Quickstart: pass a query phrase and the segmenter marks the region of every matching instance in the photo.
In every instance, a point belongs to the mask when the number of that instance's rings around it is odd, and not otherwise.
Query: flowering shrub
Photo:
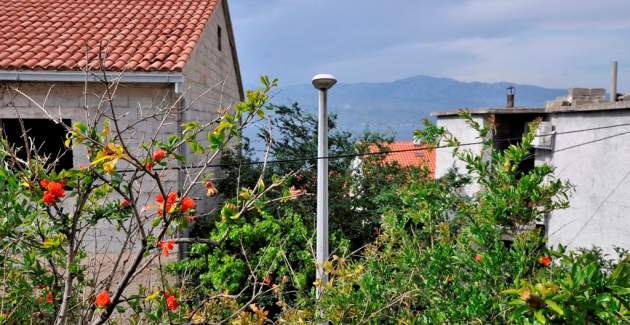
[[[178,245],[202,243],[210,247],[219,246],[224,239],[180,237],[197,218],[198,203],[205,195],[214,196],[219,193],[212,183],[215,171],[210,166],[217,161],[219,154],[245,126],[265,116],[268,94],[277,81],[262,77],[263,88],[247,92],[245,101],[231,107],[223,107],[215,119],[204,124],[194,121],[181,121],[181,133],[166,135],[159,130],[135,148],[130,145],[135,129],[150,119],[160,121],[161,126],[172,122],[178,115],[180,99],[165,102],[165,106],[152,109],[150,113],[138,113],[138,120],[122,120],[112,100],[116,82],[103,82],[103,99],[97,110],[86,109],[88,118],[67,127],[66,147],[78,149],[88,157],[89,163],[74,169],[56,171],[48,157],[39,157],[35,143],[27,141],[23,144],[28,157],[21,157],[17,147],[3,139],[0,146],[0,275],[3,279],[0,289],[0,322],[14,324],[32,323],[37,324],[102,324],[116,320],[120,312],[125,314],[124,323],[184,323],[200,317],[194,308],[208,297],[197,296],[198,301],[181,300],[183,288],[177,288],[173,279],[165,275],[163,266]],[[250,196],[228,201],[222,211],[231,220],[250,210],[268,188],[263,184],[252,190]],[[87,242],[105,224],[117,230],[121,246],[108,252],[109,241],[100,239],[91,244]],[[186,146],[194,157],[195,166],[182,155]],[[42,104],[32,102],[50,118],[56,119]],[[147,278],[147,273],[157,277],[158,281],[150,284],[140,279]],[[175,189],[172,180],[179,172],[182,180]],[[151,294],[146,286],[159,286],[157,295]],[[146,194],[146,187],[157,194],[154,198]],[[279,178],[272,186],[281,186],[283,179]]]
[[[522,140],[499,153],[488,140],[481,154],[459,149],[454,154],[465,163],[468,175],[451,174],[434,181],[424,169],[406,169],[365,158],[361,175],[354,174],[351,158],[331,162],[331,238],[333,257],[322,266],[330,275],[329,283],[316,282],[312,240],[315,178],[309,161],[299,162],[289,158],[313,156],[315,120],[287,107],[278,109],[280,125],[285,127],[277,143],[268,148],[275,158],[290,162],[287,166],[256,164],[246,154],[224,172],[227,176],[219,182],[209,167],[246,125],[266,115],[265,103],[275,82],[263,77],[263,89],[248,92],[244,102],[224,111],[212,123],[182,122],[181,133],[161,139],[156,136],[132,150],[107,90],[105,103],[111,105],[89,122],[78,122],[68,129],[66,145],[83,149],[91,163],[76,169],[56,171],[30,145],[28,159],[19,158],[15,146],[0,140],[0,253],[0,322],[12,324],[92,324],[117,323],[190,324],[223,323],[246,324],[320,322],[390,324],[481,323],[572,324],[629,322],[630,266],[627,253],[620,250],[617,259],[605,259],[598,250],[570,252],[562,248],[546,249],[544,235],[534,225],[550,211],[566,207],[570,184],[555,178],[553,166],[543,165],[524,170],[518,167],[530,153],[533,131],[524,135]],[[124,235],[113,257],[90,250],[85,240],[100,224],[110,225]],[[333,133],[331,143],[336,154],[354,153],[357,145],[371,146],[371,136],[357,142],[348,133]],[[417,135],[431,145],[443,140],[457,148],[458,142],[445,130],[429,124]],[[166,107],[144,118],[165,120],[174,108]],[[184,181],[178,189],[166,181],[174,169]],[[200,157],[201,164],[188,165],[182,147]],[[187,257],[171,264],[175,250],[187,246]],[[470,197],[462,189],[472,181],[482,189]],[[200,208],[209,199],[219,206],[207,213]],[[138,280],[149,272],[159,280],[149,284]],[[470,120],[471,124],[485,139],[488,131]],[[141,190],[149,184],[154,190],[151,196]],[[324,291],[319,300],[314,299],[317,286]],[[235,157],[226,153],[223,164]],[[192,227],[190,236],[182,237]]]

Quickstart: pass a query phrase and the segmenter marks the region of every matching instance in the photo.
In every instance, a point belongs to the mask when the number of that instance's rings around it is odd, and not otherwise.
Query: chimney
[[[610,94],[610,101],[612,102],[616,102],[617,100],[617,81],[618,65],[617,61],[613,61],[612,64],[612,80]]]
[[[514,108],[515,98],[515,88],[512,86],[510,86],[506,88],[506,92],[507,98],[506,108]]]

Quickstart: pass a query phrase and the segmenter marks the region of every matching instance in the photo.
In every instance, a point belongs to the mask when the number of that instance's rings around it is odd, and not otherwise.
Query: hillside
[[[419,127],[421,119],[428,116],[431,112],[458,108],[501,107],[505,105],[505,89],[509,86],[516,86],[516,106],[543,106],[545,101],[566,94],[564,89],[551,89],[529,85],[522,85],[505,82],[494,83],[472,82],[463,82],[452,79],[426,76],[418,76],[390,82],[338,84],[329,93],[329,112],[338,114],[340,123],[344,127],[357,132],[367,129],[394,133],[398,139],[410,139],[413,131]],[[305,109],[315,112],[317,103],[317,94],[310,84],[280,87],[271,101],[276,104],[286,104],[297,102]]]

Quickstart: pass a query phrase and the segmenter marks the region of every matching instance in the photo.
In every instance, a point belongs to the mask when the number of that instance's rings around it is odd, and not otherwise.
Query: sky
[[[230,8],[243,80],[246,86],[257,85],[258,77],[263,74],[278,78],[281,86],[306,83],[317,73],[332,73],[343,83],[391,81],[417,75],[455,78],[459,80],[491,82],[505,81],[559,88],[575,87],[610,88],[611,61],[619,60],[619,90],[630,90],[630,0],[343,0],[231,0]]]

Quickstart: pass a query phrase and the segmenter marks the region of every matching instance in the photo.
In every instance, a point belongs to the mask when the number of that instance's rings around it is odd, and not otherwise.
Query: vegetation
[[[322,266],[331,275],[320,299],[315,300],[315,288],[324,285],[315,281],[313,251],[316,132],[316,119],[296,106],[288,107],[267,106],[268,93],[277,83],[264,77],[262,88],[247,93],[247,100],[226,110],[209,124],[183,121],[182,134],[163,139],[155,137],[133,149],[127,141],[130,130],[120,126],[108,84],[103,95],[105,107],[92,120],[69,127],[67,146],[85,151],[91,164],[74,169],[56,171],[46,157],[38,157],[35,144],[25,141],[27,157],[19,156],[20,149],[4,140],[0,144],[0,311],[0,322],[12,324],[102,324],[107,323],[202,324],[219,322],[241,324],[333,322],[359,324],[421,323],[618,324],[629,323],[630,267],[627,251],[619,250],[616,259],[604,258],[598,250],[573,251],[546,248],[544,234],[536,225],[551,211],[568,207],[569,182],[554,177],[554,168],[546,164],[527,169],[521,163],[530,153],[533,131],[525,134],[520,142],[498,152],[489,139],[480,155],[464,149],[448,131],[427,123],[415,136],[429,145],[448,143],[465,166],[465,176],[454,172],[437,180],[431,179],[427,170],[383,163],[379,156],[363,156],[360,166],[352,156],[389,141],[372,133],[357,138],[337,128],[331,117],[331,154],[343,157],[331,160],[330,212],[333,250],[331,259]],[[267,118],[274,128],[262,130],[261,137],[269,141],[263,159],[244,143],[231,150],[231,139],[254,121]],[[122,243],[111,250],[91,248],[86,241],[102,225],[109,225],[122,235]],[[140,117],[137,126],[149,119],[165,120],[176,112],[176,104]],[[188,247],[188,255],[177,261],[171,257],[179,245]],[[183,173],[183,187],[172,188],[173,170]],[[489,130],[468,119],[483,140]],[[194,154],[195,168],[182,155],[183,146]],[[218,207],[204,214],[198,207],[210,202]],[[157,278],[149,284],[138,280],[148,273]],[[219,162],[225,168],[219,175],[210,167]],[[157,196],[144,193],[148,185]],[[479,188],[472,194],[470,188],[473,184]]]

